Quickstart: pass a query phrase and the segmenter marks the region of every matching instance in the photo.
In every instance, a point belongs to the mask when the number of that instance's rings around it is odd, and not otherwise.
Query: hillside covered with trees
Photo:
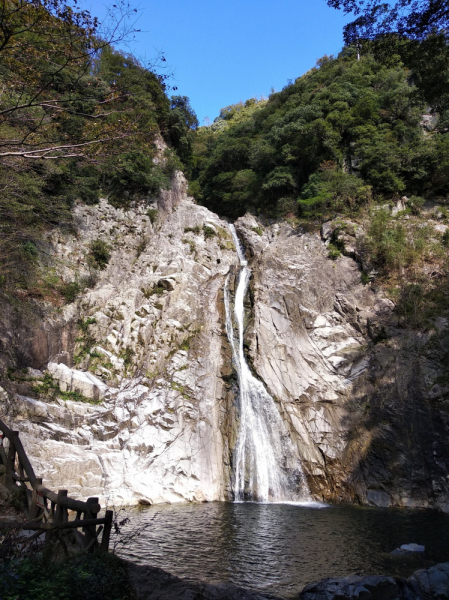
[[[4,291],[18,292],[21,297],[42,297],[51,292],[72,298],[76,286],[69,289],[60,281],[37,272],[36,266],[42,255],[44,234],[56,226],[72,228],[71,208],[76,199],[92,205],[106,195],[115,206],[126,206],[134,199],[147,198],[170,186],[171,173],[189,160],[191,140],[197,121],[186,97],[168,95],[167,76],[157,72],[165,60],[163,56],[155,64],[145,65],[131,55],[114,49],[113,45],[133,33],[127,22],[129,7],[120,2],[106,27],[101,28],[97,20],[85,12],[57,0],[26,2],[22,0],[5,0],[1,3],[0,66],[0,180],[1,184],[0,211],[0,284]],[[156,137],[162,137],[170,146],[163,160],[156,164]]]
[[[317,66],[278,93],[273,93],[268,100],[253,100],[226,108],[210,127],[201,127],[197,134],[195,164],[192,174],[195,181],[191,188],[199,200],[217,212],[235,217],[249,210],[273,217],[292,213],[307,218],[321,218],[336,211],[354,213],[373,199],[380,201],[404,194],[419,196],[445,196],[449,190],[449,138],[447,134],[449,112],[445,109],[439,116],[437,125],[430,132],[422,123],[423,115],[432,109],[427,103],[425,82],[420,87],[414,84],[415,73],[406,67],[397,54],[385,64],[368,51],[358,61],[356,50],[344,48],[337,58],[325,57],[317,62]]]

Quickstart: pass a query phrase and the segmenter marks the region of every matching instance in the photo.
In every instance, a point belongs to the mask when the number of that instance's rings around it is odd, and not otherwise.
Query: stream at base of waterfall
[[[233,454],[233,480],[234,500],[238,502],[246,501],[267,502],[298,502],[310,500],[310,493],[301,466],[301,462],[274,400],[269,394],[262,383],[253,376],[244,356],[244,301],[250,279],[251,273],[235,230],[234,225],[230,227],[241,266],[232,312],[229,288],[229,275],[226,281],[224,297],[226,313],[226,331],[232,349],[233,363],[238,375],[239,393],[238,415],[239,421],[237,439]],[[237,327],[238,336],[234,335],[234,321]]]

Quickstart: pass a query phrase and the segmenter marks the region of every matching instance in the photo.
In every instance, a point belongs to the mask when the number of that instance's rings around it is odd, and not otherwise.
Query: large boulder
[[[58,383],[62,392],[76,392],[89,399],[98,400],[102,399],[108,388],[101,380],[90,373],[69,368],[65,364],[49,363],[47,369],[50,374]]]

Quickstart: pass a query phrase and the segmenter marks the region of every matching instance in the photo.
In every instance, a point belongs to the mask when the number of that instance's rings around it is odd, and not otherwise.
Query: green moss
[[[364,271],[362,271],[361,274],[361,282],[364,286],[365,285],[369,284],[370,280],[369,275]]]
[[[330,260],[335,260],[341,256],[341,251],[332,243],[328,245],[328,258],[332,259]]]
[[[120,356],[122,359],[123,357],[124,365],[125,369],[127,369],[131,366],[133,361],[133,357],[135,356],[135,352],[132,348],[128,347],[125,348],[125,349],[121,351]]]
[[[263,233],[263,229],[259,226],[255,227],[250,228],[261,237]]]
[[[78,351],[74,356],[74,364],[76,365],[80,363],[85,357],[91,353],[92,347],[96,344],[96,340],[89,332],[89,326],[96,323],[95,318],[90,317],[85,319],[79,319],[77,324],[79,329],[81,330],[81,334],[75,341],[80,345]]]
[[[193,241],[186,238],[185,238],[181,241],[184,243],[189,245],[190,247],[190,251],[193,255],[196,251],[196,246],[194,242]]]
[[[171,381],[170,383],[170,387],[175,390],[181,393],[184,398],[186,399],[190,399],[190,397],[188,393],[187,395],[186,388],[186,387],[182,385],[177,383],[178,382]]]

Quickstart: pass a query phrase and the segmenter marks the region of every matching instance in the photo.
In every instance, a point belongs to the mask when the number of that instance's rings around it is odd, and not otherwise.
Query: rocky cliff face
[[[326,246],[318,237],[293,230],[287,225],[275,225],[263,231],[252,217],[239,218],[236,226],[251,256],[254,278],[252,284],[253,321],[248,330],[248,352],[254,369],[276,399],[299,449],[312,493],[323,500],[356,502],[385,506],[435,506],[447,511],[449,507],[448,482],[449,465],[446,442],[448,431],[447,390],[438,383],[445,368],[438,356],[438,343],[446,333],[446,322],[437,319],[435,329],[426,335],[400,328],[392,305],[379,291],[361,284],[360,270],[353,259],[343,256],[334,261],[328,259]]]
[[[67,280],[91,275],[86,258],[90,241],[101,239],[110,243],[112,255],[106,270],[97,272],[97,284],[77,301],[36,321],[28,332],[27,356],[30,366],[48,370],[52,377],[47,396],[30,394],[30,386],[41,385],[38,380],[15,385],[17,394],[3,405],[9,419],[13,418],[37,472],[43,475],[48,486],[53,489],[64,487],[81,496],[97,495],[119,505],[125,503],[224,499],[228,472],[226,428],[226,393],[221,376],[223,357],[222,291],[225,277],[236,260],[234,248],[225,223],[216,216],[188,199],[185,192],[185,179],[178,173],[170,192],[164,192],[148,215],[144,206],[127,211],[115,209],[105,201],[94,207],[80,205],[75,208],[78,237],[64,237],[59,232],[48,242],[55,263]],[[60,398],[59,390],[78,394],[96,404]],[[3,338],[14,335],[4,323]],[[29,377],[39,377],[39,371],[29,370]],[[51,341],[59,336],[59,344]]]
[[[187,197],[182,174],[175,176],[171,191],[162,193],[151,210],[138,205],[127,211],[114,208],[105,201],[94,207],[79,204],[75,209],[77,236],[55,233],[47,244],[54,268],[68,281],[85,277],[92,285],[76,302],[58,309],[40,304],[29,318],[5,306],[0,325],[4,364],[18,355],[28,370],[9,382],[9,392],[1,392],[2,413],[18,429],[35,468],[51,489],[66,488],[82,497],[93,495],[117,504],[230,499],[230,475],[238,415],[236,381],[224,325],[223,289],[227,275],[236,273],[238,260],[226,223]],[[246,349],[250,366],[274,397],[298,450],[312,494],[318,499],[367,503],[385,506],[435,506],[448,511],[447,390],[438,378],[445,368],[439,361],[438,340],[446,334],[446,322],[438,322],[435,331],[422,336],[399,327],[391,304],[382,293],[360,283],[360,271],[355,261],[347,257],[329,260],[325,243],[316,235],[305,234],[283,223],[263,228],[248,215],[235,224],[245,245],[253,274],[247,305]],[[89,244],[99,238],[111,245],[112,256],[105,270],[93,272],[88,260]]]

